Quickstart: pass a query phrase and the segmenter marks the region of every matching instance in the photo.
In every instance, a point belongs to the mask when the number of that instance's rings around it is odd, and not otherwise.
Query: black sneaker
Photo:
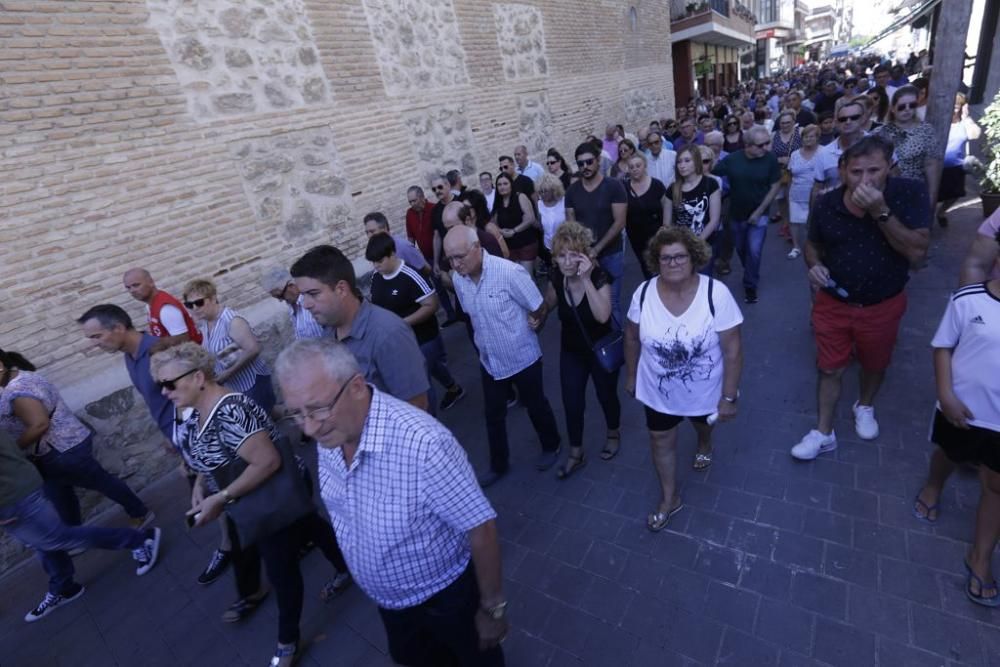
[[[199,576],[197,580],[199,584],[206,585],[210,584],[220,577],[231,563],[231,553],[217,548],[213,553],[210,561],[207,567]]]
[[[752,288],[745,288],[745,302],[748,304],[754,304],[758,302],[758,297],[756,289]]]
[[[72,601],[77,599],[83,595],[85,588],[81,585],[77,584],[78,588],[74,593],[63,595],[47,593],[41,602],[31,611],[23,617],[26,622],[34,622],[43,618],[61,606]]]
[[[450,409],[452,407],[465,396],[466,392],[461,386],[456,385],[454,389],[448,390],[444,395],[439,405],[439,409],[443,411]]]
[[[157,528],[153,528],[148,530],[147,537],[142,546],[133,550],[132,555],[137,565],[136,572],[137,576],[141,576],[147,573],[154,567],[157,562],[161,536],[161,529]]]

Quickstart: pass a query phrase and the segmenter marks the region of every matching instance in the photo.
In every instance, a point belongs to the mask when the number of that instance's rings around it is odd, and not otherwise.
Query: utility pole
[[[934,27],[934,56],[926,119],[935,131],[939,147],[937,175],[933,175],[929,183],[933,206],[936,201],[939,184],[941,166],[953,115],[955,98],[964,68],[964,56],[973,0],[948,0],[947,11],[940,11],[938,20]]]

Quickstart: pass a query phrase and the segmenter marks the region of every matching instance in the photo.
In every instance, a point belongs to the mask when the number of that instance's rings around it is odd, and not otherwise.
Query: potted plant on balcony
[[[984,164],[984,172],[980,181],[981,195],[984,217],[991,215],[1000,205],[1000,92],[986,109],[979,123],[984,129],[984,140],[982,148]]]

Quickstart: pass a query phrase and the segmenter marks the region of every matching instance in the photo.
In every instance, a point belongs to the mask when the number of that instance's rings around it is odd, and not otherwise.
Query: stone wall
[[[312,244],[331,241],[356,258],[362,251],[361,215],[370,210],[384,210],[396,229],[401,229],[409,184],[427,185],[432,174],[454,167],[466,174],[495,169],[497,156],[524,142],[537,160],[550,145],[569,155],[584,134],[601,130],[608,121],[638,125],[673,111],[667,3],[650,0],[545,0],[495,3],[480,0],[4,0],[0,11],[0,347],[22,351],[55,380],[75,409],[98,429],[98,457],[138,489],[174,466],[116,358],[91,349],[73,322],[88,305],[119,302],[143,325],[142,309],[123,292],[120,274],[131,265],[147,266],[161,287],[176,293],[189,278],[214,278],[225,301],[249,313],[260,332],[276,342],[280,312],[263,300],[257,277],[266,265],[289,262]],[[0,543],[0,567],[13,556],[10,542]],[[636,8],[636,26],[629,21],[629,7]]]

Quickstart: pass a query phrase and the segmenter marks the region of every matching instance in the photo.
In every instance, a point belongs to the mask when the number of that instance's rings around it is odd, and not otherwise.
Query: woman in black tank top
[[[519,262],[531,275],[538,253],[538,238],[534,229],[536,222],[533,204],[525,194],[514,191],[512,178],[502,172],[495,180],[497,192],[492,213],[494,222],[500,229],[510,251],[510,260]]]

